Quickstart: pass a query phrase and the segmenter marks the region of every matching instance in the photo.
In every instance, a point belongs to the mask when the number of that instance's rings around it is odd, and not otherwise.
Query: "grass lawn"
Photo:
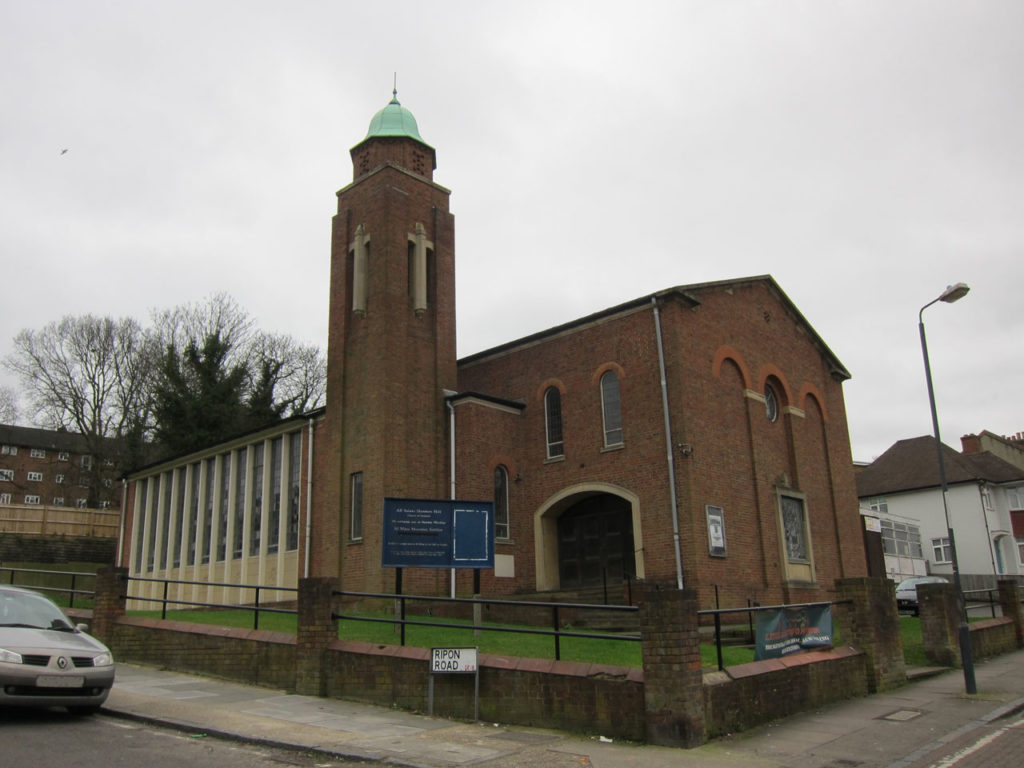
[[[900,616],[899,618],[905,662],[908,666],[931,666],[930,662],[925,658],[923,644],[920,618],[910,616]]]
[[[450,626],[442,627],[406,626],[406,645],[417,647],[464,646],[478,646],[482,653],[533,658],[555,658],[555,641],[553,637],[516,632],[481,631],[477,636],[469,623],[450,620]],[[632,641],[563,637],[559,640],[561,660],[597,663],[628,667],[641,667],[641,643]],[[398,628],[390,621],[374,621],[340,620],[338,636],[342,639],[385,645],[397,645],[401,643]],[[200,611],[181,610],[167,612],[168,619],[191,622],[248,628],[253,626],[253,612],[248,610]],[[259,629],[294,633],[297,628],[295,614],[260,613]],[[723,663],[729,666],[753,661],[752,649],[726,646],[723,650]],[[714,645],[701,645],[703,666],[717,667],[717,654]],[[160,617],[160,611],[130,611],[133,616]],[[378,619],[391,618],[383,614],[366,614]],[[485,622],[487,627],[514,626]]]

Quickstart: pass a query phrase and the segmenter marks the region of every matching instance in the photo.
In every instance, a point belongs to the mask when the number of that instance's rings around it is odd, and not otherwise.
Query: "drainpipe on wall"
[[[446,405],[449,412],[450,454],[450,485],[449,498],[454,501],[456,498],[456,452],[455,431],[456,423],[454,407],[450,398],[458,393],[450,390],[443,390],[443,393],[446,398]],[[456,569],[452,568],[450,574],[450,598],[456,598]]]
[[[678,502],[676,492],[676,483],[674,467],[674,454],[670,418],[665,363],[660,316],[656,296],[652,296],[651,300],[655,325],[659,364],[659,369],[666,443],[673,530],[673,535],[677,583],[677,589],[682,590],[684,585],[683,580],[678,513]]]
[[[310,553],[311,531],[311,501],[313,482],[313,440],[314,422],[312,418],[308,421],[309,436],[308,447],[307,485],[306,492],[306,512],[304,577],[309,579],[310,571],[310,561],[311,557]]]

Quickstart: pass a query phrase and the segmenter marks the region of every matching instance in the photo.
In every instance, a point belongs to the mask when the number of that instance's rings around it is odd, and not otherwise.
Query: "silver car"
[[[908,612],[914,616],[919,616],[919,609],[917,593],[917,586],[921,584],[936,583],[947,583],[948,580],[940,576],[921,576],[905,579],[896,586],[896,594],[898,613]]]
[[[0,706],[65,707],[75,714],[90,714],[98,710],[107,698],[115,676],[115,669],[111,653],[106,646],[83,631],[83,625],[74,626],[56,604],[38,592],[0,584]]]

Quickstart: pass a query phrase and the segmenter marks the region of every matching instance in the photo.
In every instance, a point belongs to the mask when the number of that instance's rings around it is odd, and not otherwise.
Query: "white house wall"
[[[973,484],[962,484],[948,488],[947,497],[951,526],[954,530],[960,574],[993,575],[993,560],[979,487]],[[932,540],[947,537],[947,527],[941,494],[939,488],[885,495],[889,514],[918,520],[920,524],[922,545],[929,572],[942,575],[952,575],[951,563],[935,563]]]

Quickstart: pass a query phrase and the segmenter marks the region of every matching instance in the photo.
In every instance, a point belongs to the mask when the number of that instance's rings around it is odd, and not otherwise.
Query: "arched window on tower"
[[[604,434],[604,447],[623,445],[623,436],[619,382],[617,374],[613,371],[609,370],[602,375],[600,380]]]
[[[562,431],[562,421],[560,392],[557,387],[552,386],[547,389],[544,396],[546,426],[547,458],[559,458],[564,456],[564,447]]]
[[[504,465],[498,465],[494,471],[494,505],[495,539],[510,539],[509,508],[508,494],[509,484],[508,471]]]

